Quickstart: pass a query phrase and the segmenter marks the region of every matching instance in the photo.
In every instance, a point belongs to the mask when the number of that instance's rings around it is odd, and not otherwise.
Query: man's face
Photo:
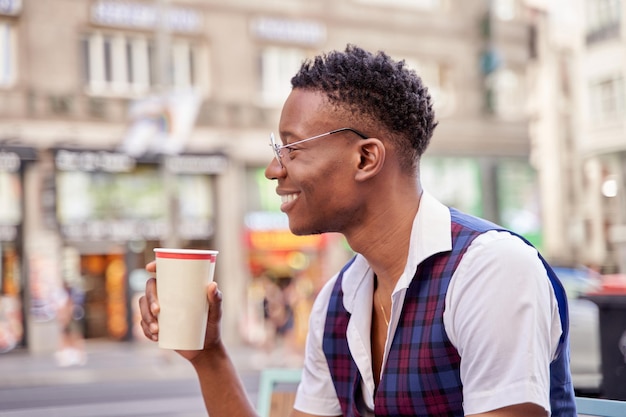
[[[282,200],[281,210],[288,215],[291,232],[300,235],[330,232],[344,232],[353,222],[358,221],[358,209],[361,204],[358,191],[358,183],[354,181],[354,175],[359,163],[359,136],[350,130],[337,133],[302,143],[290,148],[281,148],[281,160],[283,167],[274,159],[266,169],[266,178],[278,180],[277,191]],[[294,89],[286,101],[282,112],[276,142],[285,145],[338,129],[349,127],[358,129],[358,126],[351,126],[344,113],[337,111],[327,103],[326,98],[322,93],[298,89]]]

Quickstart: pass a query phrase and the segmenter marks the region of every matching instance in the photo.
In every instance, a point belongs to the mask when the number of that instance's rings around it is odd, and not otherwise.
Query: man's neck
[[[406,265],[410,243],[411,234],[414,221],[419,205],[419,199],[411,204],[404,203],[400,205],[389,204],[387,209],[382,211],[367,223],[367,227],[363,227],[351,236],[346,236],[352,249],[365,257],[377,276],[381,285],[391,291],[402,274]]]

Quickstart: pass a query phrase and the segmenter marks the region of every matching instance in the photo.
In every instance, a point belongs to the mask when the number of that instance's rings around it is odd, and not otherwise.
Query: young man
[[[312,311],[302,380],[298,389],[292,416],[488,416],[492,417],[575,416],[574,396],[568,364],[567,307],[561,284],[533,247],[517,236],[487,222],[445,207],[421,188],[418,165],[437,124],[429,94],[418,75],[381,52],[373,54],[351,45],[342,52],[332,52],[305,63],[292,81],[293,89],[284,105],[279,125],[279,141],[271,135],[275,158],[266,169],[266,177],[275,181],[292,232],[299,235],[329,232],[341,232],[357,255],[320,291]],[[178,352],[192,363],[197,372],[208,412],[212,417],[256,415],[219,337],[221,295],[214,282],[207,289],[210,308],[205,350]],[[155,341],[158,337],[156,284],[151,279],[140,303],[144,333]]]

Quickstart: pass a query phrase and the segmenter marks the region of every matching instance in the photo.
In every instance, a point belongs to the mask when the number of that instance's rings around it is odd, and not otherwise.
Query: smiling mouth
[[[290,194],[286,195],[280,195],[282,203],[289,203],[294,201],[298,198],[298,194]]]

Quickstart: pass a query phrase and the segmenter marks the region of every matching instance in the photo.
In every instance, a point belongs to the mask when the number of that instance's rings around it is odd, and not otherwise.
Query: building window
[[[156,75],[156,48],[153,39],[139,35],[131,35],[120,33],[93,33],[84,38],[82,42],[82,48],[86,83],[90,91],[95,94],[139,95],[148,92],[158,83]],[[170,70],[169,79],[172,87],[178,88],[196,87],[206,91],[208,83],[207,73],[208,69],[206,52],[203,48],[188,40],[176,39],[171,42]]]
[[[621,0],[587,0],[587,28],[586,39],[587,43],[591,43],[599,41],[618,37],[620,33],[622,7]]]
[[[519,15],[517,0],[493,0],[491,4],[492,10],[493,15],[500,20],[505,21],[510,21],[515,19]]]
[[[405,61],[408,68],[415,70],[417,74],[421,77],[424,83],[428,89],[432,99],[434,108],[439,116],[443,116],[448,115],[454,111],[455,104],[450,72],[450,66],[436,61],[423,59],[407,58]]]
[[[278,106],[282,104],[291,91],[291,78],[297,73],[306,57],[305,51],[297,48],[277,47],[267,47],[262,50],[260,61],[261,97],[263,104],[270,106]]]
[[[623,76],[615,76],[613,77],[604,79],[597,81],[591,83],[590,88],[591,107],[590,112],[594,121],[599,123],[622,119],[626,113],[626,104],[624,80]]]
[[[493,97],[493,113],[503,119],[514,120],[525,117],[525,110],[526,100],[524,78],[523,73],[509,68],[501,68],[488,76],[488,82],[492,91]]]
[[[525,117],[527,96],[526,95],[525,75],[523,70],[503,67],[498,64],[493,67],[496,68],[485,73],[484,86],[483,90],[485,111],[490,114],[506,120],[518,120]]]
[[[13,85],[16,80],[16,52],[17,48],[16,43],[15,31],[12,25],[7,22],[0,22],[0,87],[8,87]]]
[[[208,83],[206,76],[208,69],[207,65],[203,65],[208,59],[204,49],[194,45],[186,40],[175,40],[172,44],[172,82],[174,86],[183,88],[204,86]]]

